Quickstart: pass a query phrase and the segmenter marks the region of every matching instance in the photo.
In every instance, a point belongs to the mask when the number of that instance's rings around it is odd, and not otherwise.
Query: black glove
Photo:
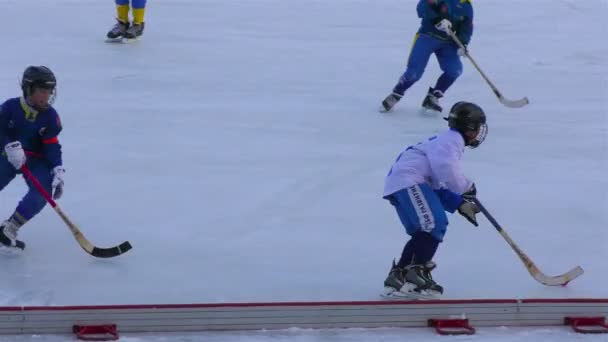
[[[458,210],[459,214],[460,214],[464,217],[471,223],[475,226],[477,227],[478,225],[475,215],[480,212],[479,208],[475,203],[468,200],[464,199],[462,203],[459,207]]]
[[[466,200],[472,201],[476,196],[477,192],[476,188],[475,183],[472,183],[471,187],[462,194],[462,197]]]

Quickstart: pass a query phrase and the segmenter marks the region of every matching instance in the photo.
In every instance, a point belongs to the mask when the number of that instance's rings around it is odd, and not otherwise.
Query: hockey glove
[[[54,200],[58,200],[62,196],[64,183],[63,177],[65,173],[65,168],[64,170],[63,166],[59,165],[54,168],[52,172],[53,177],[52,184],[52,190],[53,198]]]
[[[477,227],[478,225],[476,218],[476,214],[480,212],[480,210],[478,206],[474,203],[466,200],[464,200],[458,209],[459,214],[460,214],[464,217],[471,223],[475,226]]]
[[[447,33],[449,33],[452,29],[452,23],[447,19],[442,19],[440,22],[435,25],[435,28],[440,31]]]
[[[26,156],[21,144],[18,140],[7,144],[4,148],[8,160],[10,164],[12,164],[15,169],[19,169],[25,164],[26,160]]]
[[[462,194],[462,196],[465,200],[472,201],[472,199],[476,197],[477,192],[475,184],[473,182],[469,189]]]

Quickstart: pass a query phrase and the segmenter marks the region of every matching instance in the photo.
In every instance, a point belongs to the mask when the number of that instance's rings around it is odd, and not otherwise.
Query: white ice
[[[381,114],[376,110],[403,70],[418,22],[414,1],[314,0],[158,0],[148,2],[144,39],[133,44],[106,44],[103,37],[113,23],[113,1],[75,0],[31,1],[1,0],[0,31],[4,33],[0,67],[0,92],[4,99],[20,95],[19,75],[28,64],[49,65],[59,78],[59,94],[55,105],[63,120],[62,142],[66,170],[65,197],[58,203],[93,243],[105,247],[129,240],[135,249],[113,260],[96,260],[83,252],[50,206],[19,232],[28,247],[21,256],[1,258],[0,305],[62,305],[347,300],[376,300],[392,259],[398,256],[407,238],[392,207],[381,197],[385,174],[401,149],[447,127],[441,117],[420,114],[418,109],[425,92],[441,73],[433,58],[423,78],[409,90],[392,114]],[[477,184],[480,198],[512,237],[547,274],[554,275],[580,264],[586,273],[567,287],[549,288],[534,282],[514,253],[484,218],[476,229],[454,214],[446,239],[436,256],[435,279],[446,288],[445,298],[607,298],[608,214],[608,62],[606,0],[475,1],[476,21],[470,52],[507,98],[529,97],[532,104],[519,110],[502,107],[470,63],[464,59],[465,71],[442,101],[446,107],[459,100],[475,101],[487,111],[491,132],[481,148],[465,152],[465,171]],[[15,180],[0,194],[0,218],[8,217],[25,191],[23,180]]]

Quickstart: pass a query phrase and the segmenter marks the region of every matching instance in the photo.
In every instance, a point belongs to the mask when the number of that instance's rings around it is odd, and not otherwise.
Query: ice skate
[[[429,90],[422,104],[422,107],[427,110],[438,112],[442,112],[442,108],[439,104],[439,99],[443,97],[443,92],[440,92],[442,91],[431,88],[429,88]]]
[[[24,250],[25,246],[24,242],[17,240],[17,235],[18,227],[14,223],[8,220],[0,224],[0,246],[7,248],[16,248]]]
[[[384,112],[389,112],[399,101],[403,96],[394,92],[390,94],[382,101],[382,107],[381,111]]]
[[[133,41],[139,39],[143,34],[144,28],[144,24],[143,22],[141,23],[133,23],[126,31],[123,35],[124,39],[128,42]]]
[[[117,19],[117,22],[113,27],[107,34],[107,42],[122,42],[122,40],[125,34],[129,28],[129,22],[124,22],[120,20]]]
[[[431,272],[437,266],[432,260],[422,265],[410,265],[405,268],[405,282],[401,289],[399,294],[408,298],[426,300],[439,299],[443,293],[443,287],[439,285],[432,279]]]
[[[399,297],[400,290],[403,286],[405,281],[405,271],[401,267],[397,266],[394,260],[393,260],[391,269],[387,277],[384,282],[384,291],[380,296],[388,298],[395,297]]]

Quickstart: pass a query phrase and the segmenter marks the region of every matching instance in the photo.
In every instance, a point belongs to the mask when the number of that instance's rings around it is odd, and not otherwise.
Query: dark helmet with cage
[[[30,96],[34,91],[37,88],[47,89],[51,91],[51,95],[48,102],[52,104],[55,98],[56,92],[56,86],[57,82],[54,74],[47,66],[28,66],[25,70],[21,82],[21,88],[23,92],[23,96],[26,98]]]
[[[461,133],[465,141],[466,146],[473,148],[478,147],[485,139],[488,132],[488,127],[486,123],[486,116],[482,108],[475,104],[474,103],[461,101],[453,105],[447,118],[449,127]],[[466,132],[477,132],[476,136],[471,136],[471,134]]]

